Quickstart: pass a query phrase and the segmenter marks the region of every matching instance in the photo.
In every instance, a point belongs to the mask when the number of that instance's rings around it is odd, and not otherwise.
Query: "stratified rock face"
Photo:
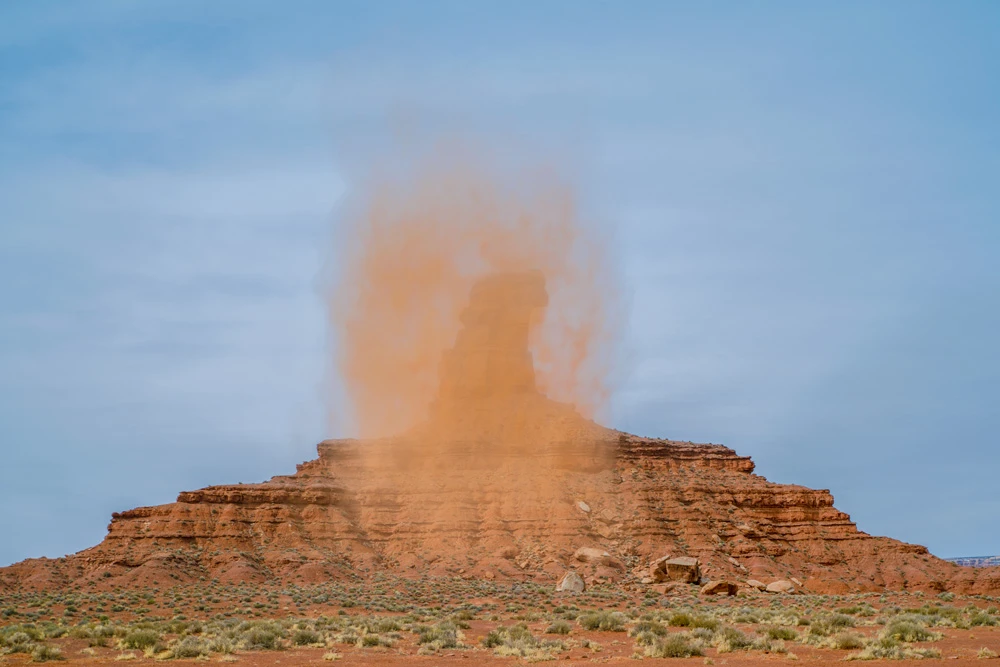
[[[834,592],[889,589],[916,589],[995,594],[1000,591],[1000,568],[964,568],[930,556],[925,548],[861,533],[845,513],[836,510],[829,491],[772,483],[755,474],[752,461],[723,446],[638,437],[606,429],[538,393],[527,345],[530,317],[548,301],[541,275],[528,273],[489,278],[474,289],[454,348],[443,357],[440,394],[426,423],[399,437],[372,441],[334,440],[319,443],[318,458],[298,466],[296,473],[259,484],[225,485],[181,493],[175,503],[114,514],[103,543],[65,559],[28,561],[0,570],[0,588],[56,588],[76,583],[115,586],[190,583],[205,577],[229,581],[304,583],[363,575],[380,568],[411,576],[447,575],[557,582],[572,568],[593,580],[645,577],[650,563],[665,556],[697,558],[702,576],[717,581],[800,579],[807,591]]]

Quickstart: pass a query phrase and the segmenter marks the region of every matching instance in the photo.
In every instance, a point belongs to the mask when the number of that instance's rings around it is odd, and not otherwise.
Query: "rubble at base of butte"
[[[754,462],[724,446],[642,437],[604,428],[538,392],[527,338],[532,313],[548,303],[542,274],[527,272],[488,276],[473,288],[454,347],[443,356],[439,391],[427,422],[398,437],[373,440],[329,440],[318,444],[318,457],[264,483],[215,486],[181,493],[175,503],[114,513],[103,542],[65,559],[31,559],[0,570],[0,590],[56,589],[76,584],[98,587],[180,585],[202,581],[311,583],[368,576],[380,570],[413,577],[466,577],[503,581],[530,580],[575,590],[604,581],[632,587],[714,584],[711,591],[728,594],[732,589],[838,593],[900,589],[1000,594],[1000,568],[965,568],[934,557],[926,548],[860,532],[847,514],[835,509],[830,491],[772,483],[754,473]]]

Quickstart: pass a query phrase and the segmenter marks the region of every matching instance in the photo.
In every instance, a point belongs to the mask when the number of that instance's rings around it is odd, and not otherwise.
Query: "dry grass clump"
[[[826,645],[832,648],[843,650],[852,650],[862,648],[865,644],[865,638],[860,634],[853,632],[842,632],[830,638]]]
[[[157,647],[161,644],[161,636],[159,632],[151,628],[138,628],[128,632],[120,642],[120,648],[144,650]]]
[[[457,625],[452,620],[446,620],[431,626],[416,626],[412,629],[418,636],[418,643],[421,647],[420,653],[425,654],[432,653],[442,649],[455,648],[460,647],[461,633]]]
[[[986,647],[982,647],[977,654],[977,659],[988,659],[997,658],[998,654],[990,649]]]
[[[656,658],[684,658],[704,655],[702,642],[686,632],[669,633],[665,636],[659,636],[648,632],[639,635],[636,642],[645,646],[645,655]]]
[[[484,647],[493,649],[495,654],[501,656],[515,656],[523,658],[529,661],[538,661],[555,659],[556,654],[565,650],[566,646],[563,642],[550,640],[542,641],[533,636],[525,624],[518,624],[508,627],[501,626],[489,632],[482,642]]]
[[[879,637],[868,642],[864,649],[859,652],[850,654],[844,659],[849,661],[858,660],[869,660],[890,659],[897,660],[908,659],[941,658],[941,653],[937,650],[906,647],[897,640],[889,637]]]
[[[668,624],[672,627],[704,628],[715,631],[721,623],[718,620],[710,616],[701,614],[692,614],[685,612],[672,614],[668,620]]]
[[[566,635],[570,634],[573,626],[565,620],[561,619],[557,619],[545,629],[545,634],[555,634]]]
[[[943,637],[942,633],[933,632],[919,624],[919,622],[901,617],[893,620],[887,625],[880,634],[881,637],[895,640],[901,642],[907,643],[931,641],[937,641]]]
[[[581,614],[576,621],[584,628],[592,631],[596,630],[620,632],[625,630],[625,626],[628,621],[628,617],[623,612],[603,610]]]
[[[798,632],[789,627],[781,626],[768,626],[764,628],[765,635],[771,639],[791,641],[798,639]]]
[[[31,651],[31,658],[33,662],[42,662],[58,660],[63,660],[64,658],[60,649],[56,647],[43,644],[36,644]]]

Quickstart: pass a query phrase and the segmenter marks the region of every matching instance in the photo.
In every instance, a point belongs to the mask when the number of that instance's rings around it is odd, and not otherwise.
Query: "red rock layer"
[[[764,579],[795,576],[814,592],[908,589],[993,594],[1000,592],[1000,568],[966,568],[932,557],[925,548],[859,532],[849,516],[835,509],[830,492],[772,483],[753,473],[753,462],[725,447],[656,440],[601,430],[605,438],[580,447],[575,456],[563,448],[559,452],[560,467],[539,466],[537,457],[483,459],[479,446],[452,446],[446,457],[452,483],[440,484],[438,463],[396,456],[402,441],[325,441],[318,446],[319,458],[300,465],[295,475],[276,477],[266,483],[217,486],[180,494],[176,503],[115,513],[103,543],[65,559],[27,561],[0,570],[0,582],[12,589],[63,587],[75,583],[110,586],[191,583],[202,577],[231,581],[310,582],[365,574],[375,568],[416,576],[449,575],[556,582],[579,546],[604,548],[630,571],[666,553],[698,555],[708,578]],[[555,477],[531,492],[534,468]],[[622,569],[605,568],[596,575],[618,580],[629,576]],[[595,447],[607,448],[613,455],[595,454]],[[516,479],[520,493],[508,492]]]

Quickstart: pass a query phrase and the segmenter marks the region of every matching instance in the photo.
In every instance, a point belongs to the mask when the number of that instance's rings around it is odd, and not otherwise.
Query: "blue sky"
[[[995,348],[1000,321],[1000,48],[1000,5],[991,2],[539,3],[127,2],[62,3],[41,1],[0,5],[0,509],[0,563],[77,551],[101,540],[112,510],[172,501],[180,490],[289,473],[327,433],[326,335],[321,285],[339,210],[367,156],[386,149],[400,118],[417,119],[422,132],[480,136],[501,161],[512,146],[531,146],[568,156],[587,214],[612,228],[630,297],[627,364],[609,418],[613,426],[645,434],[724,443],[753,458],[768,479],[830,489],[863,530],[927,545],[941,557],[1000,553],[1000,500],[997,496],[1000,358]]]

